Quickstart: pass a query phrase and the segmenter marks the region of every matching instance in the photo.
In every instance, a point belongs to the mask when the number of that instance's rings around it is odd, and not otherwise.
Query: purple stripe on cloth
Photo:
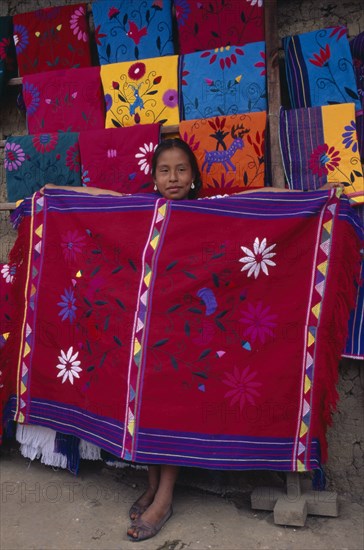
[[[308,162],[311,154],[320,144],[324,143],[324,135],[321,111],[320,106],[308,109],[297,109],[289,110],[281,109],[280,114],[280,120],[279,133],[282,157],[285,174],[290,189],[303,190],[315,190],[319,188],[327,182],[327,176],[314,174],[310,169]]]

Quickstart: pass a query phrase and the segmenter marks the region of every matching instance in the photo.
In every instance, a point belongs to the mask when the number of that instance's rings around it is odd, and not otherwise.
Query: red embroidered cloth
[[[52,427],[58,431],[82,437],[123,458],[146,463],[172,463],[214,468],[251,469],[308,470],[317,467],[327,454],[325,433],[336,398],[335,383],[339,359],[345,341],[349,311],[355,300],[354,278],[359,274],[360,262],[358,229],[347,199],[338,199],[334,192],[282,193],[260,193],[214,200],[172,201],[141,194],[127,197],[96,196],[53,190],[42,197],[37,194],[23,202],[15,217],[24,217],[10,262],[24,258],[14,282],[19,309],[18,328],[7,340],[3,365],[5,381],[2,393],[6,419]]]
[[[86,4],[81,3],[72,5],[45,8],[30,12],[15,15],[13,19],[14,23],[14,35],[19,73],[20,76],[65,68],[90,66],[91,62]]]
[[[151,175],[151,160],[155,149],[159,142],[160,128],[158,124],[145,125],[126,128],[121,128],[98,130],[80,133],[79,142],[82,164],[82,177],[84,185],[117,191],[122,193],[153,192],[153,183]]]
[[[105,110],[100,77],[100,67],[83,68],[63,70],[41,73],[23,77],[23,96],[27,114],[27,126],[30,134],[38,133],[64,131],[75,131],[105,128]]]
[[[179,50],[182,54],[222,47],[234,44],[242,45],[251,42],[264,41],[264,9],[262,0],[236,0],[229,2],[225,0],[201,0],[197,2],[190,0],[174,0],[178,28]]]

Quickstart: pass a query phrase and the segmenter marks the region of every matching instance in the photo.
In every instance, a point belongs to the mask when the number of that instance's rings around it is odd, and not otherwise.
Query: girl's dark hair
[[[155,177],[157,164],[158,159],[161,154],[169,149],[178,148],[185,152],[188,157],[191,166],[195,188],[190,190],[188,196],[189,199],[193,199],[197,197],[199,191],[202,185],[200,172],[196,158],[194,154],[189,146],[186,142],[179,138],[170,138],[162,141],[157,147],[154,152],[152,160],[152,174],[153,178]]]

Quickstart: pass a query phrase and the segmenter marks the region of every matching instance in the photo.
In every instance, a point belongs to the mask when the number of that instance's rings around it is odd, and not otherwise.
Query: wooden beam
[[[272,186],[285,188],[285,180],[280,148],[279,143],[279,114],[281,103],[280,85],[279,64],[279,56],[280,42],[278,33],[277,10],[277,0],[266,0],[264,4],[265,12],[265,29],[266,53],[268,104],[268,141],[270,150],[271,160]]]
[[[16,203],[14,202],[7,202],[1,203],[0,201],[0,211],[13,210],[15,210],[16,206]]]

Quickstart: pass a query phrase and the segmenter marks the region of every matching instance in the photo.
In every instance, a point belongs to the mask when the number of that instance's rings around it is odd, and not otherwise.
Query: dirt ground
[[[257,549],[292,550],[362,550],[364,546],[364,528],[363,507],[357,504],[344,501],[340,503],[340,514],[338,518],[308,516],[305,527],[299,528],[276,526],[273,521],[273,512],[252,511],[248,493],[237,492],[233,498],[225,498],[179,483],[175,491],[174,515],[155,538],[139,543],[129,541],[126,535],[129,508],[143,490],[146,480],[146,472],[127,468],[121,470],[104,466],[100,463],[83,462],[76,477],[64,470],[55,470],[36,461],[32,463],[22,457],[16,450],[3,452],[0,460],[1,484],[0,545],[1,550],[61,549],[66,550],[118,549],[125,550],[249,550]]]

